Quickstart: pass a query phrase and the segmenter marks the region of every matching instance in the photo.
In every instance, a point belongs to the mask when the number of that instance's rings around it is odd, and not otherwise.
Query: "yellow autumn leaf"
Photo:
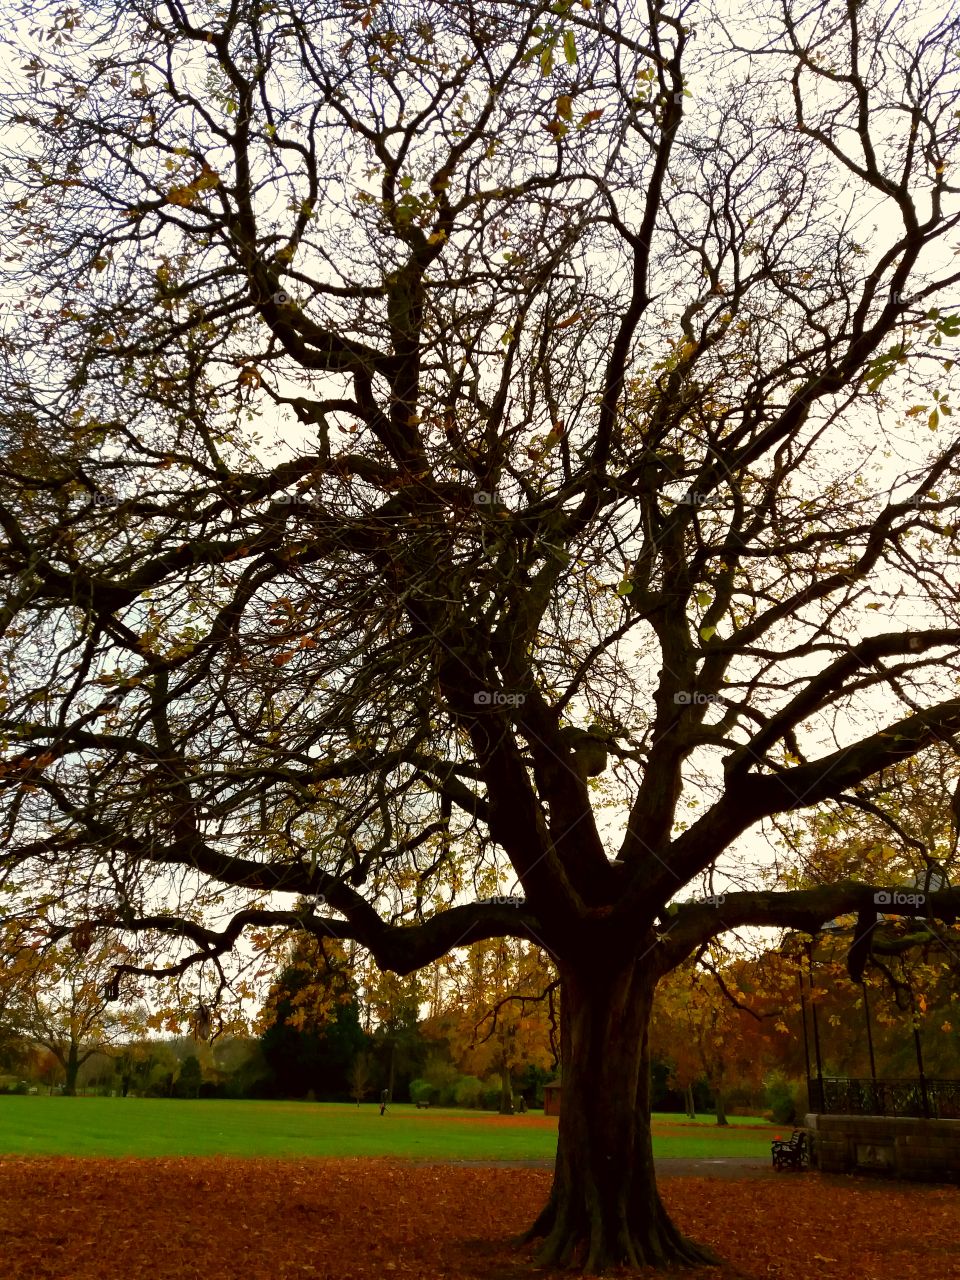
[[[217,172],[208,167],[203,169],[201,173],[194,181],[192,185],[198,191],[211,189],[220,185],[220,178]]]

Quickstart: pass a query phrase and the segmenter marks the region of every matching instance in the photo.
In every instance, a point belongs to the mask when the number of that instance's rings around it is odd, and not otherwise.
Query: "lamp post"
[[[812,944],[804,944],[799,935],[791,935],[785,951],[796,958],[804,1054],[805,1071],[809,1106],[811,1111],[819,1111],[821,1107],[821,1099],[812,1097],[812,1086],[810,1050],[807,1021],[807,999],[803,973],[803,948]]]
[[[872,1032],[868,999],[868,992],[865,980],[861,979],[861,984],[863,999],[871,1075],[871,1079],[875,1090],[876,1084],[876,1073],[874,1051],[872,1036]]]
[[[825,1106],[822,1067],[822,1061],[817,1010],[812,977],[812,961],[814,945],[814,940],[811,938],[807,945],[808,969],[808,979],[810,987],[810,1001],[812,1014],[814,1049],[817,1072],[817,1083],[818,1111],[822,1112]]]
[[[919,1017],[912,987],[908,979],[907,984],[910,996],[910,1008],[912,1029],[918,1069],[920,1087],[924,1118],[930,1119],[930,1105],[925,1074],[919,1025]]]
[[[882,1110],[880,1102],[875,1063],[875,1059],[867,987],[865,980],[861,978],[861,985],[871,1074],[870,1111],[874,1114],[881,1114]]]
[[[927,858],[924,872],[916,874],[914,878],[914,889],[923,889],[924,899],[932,892],[937,892],[949,888],[949,882],[944,867],[937,859]],[[930,1112],[923,1061],[918,1015],[912,989],[910,987],[911,1017],[921,1092],[925,1117],[929,1118]],[[919,916],[918,921],[924,921],[925,917]],[[960,814],[956,820],[960,827]],[[956,794],[960,797],[960,785]]]
[[[806,997],[803,978],[802,961],[802,955],[798,959],[798,970],[797,974],[799,987],[805,1064],[806,1077],[809,1084],[810,1078],[810,1060],[809,1041],[807,1028],[806,1005]]]

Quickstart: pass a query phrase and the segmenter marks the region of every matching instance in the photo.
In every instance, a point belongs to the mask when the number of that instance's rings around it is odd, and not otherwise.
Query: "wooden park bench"
[[[420,1100],[415,1103],[417,1109],[429,1108],[431,1104],[429,1100]]]
[[[772,1161],[774,1169],[779,1170],[790,1168],[801,1170],[808,1161],[808,1155],[807,1136],[804,1130],[794,1130],[789,1140],[775,1139],[771,1144]]]

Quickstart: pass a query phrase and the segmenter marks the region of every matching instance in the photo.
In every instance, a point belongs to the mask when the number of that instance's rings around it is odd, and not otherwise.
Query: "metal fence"
[[[960,1080],[916,1079],[911,1080],[835,1078],[808,1078],[808,1096],[812,1112],[823,1114],[897,1116],[936,1119],[960,1119]]]

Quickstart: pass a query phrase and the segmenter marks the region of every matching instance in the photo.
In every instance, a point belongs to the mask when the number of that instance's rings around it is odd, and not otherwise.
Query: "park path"
[[[880,1174],[861,1173],[857,1174],[828,1173],[822,1174],[809,1169],[798,1172],[790,1170],[778,1172],[762,1157],[656,1158],[654,1162],[658,1180],[675,1177],[686,1178],[694,1177],[732,1181],[778,1181],[786,1185],[793,1179],[806,1183],[812,1175],[820,1184],[865,1191],[890,1192],[902,1191],[921,1196],[925,1193],[934,1194],[951,1184],[900,1180]],[[554,1158],[534,1158],[510,1160],[452,1160],[442,1161],[426,1158],[404,1158],[405,1162],[426,1166],[455,1166],[460,1168],[553,1170]]]
[[[772,1169],[769,1160],[759,1157],[708,1158],[655,1158],[655,1166],[658,1177],[685,1176],[709,1177],[727,1179],[750,1179],[788,1175],[776,1175]],[[415,1158],[410,1162],[425,1165],[443,1164],[466,1168],[509,1169],[553,1169],[555,1159],[551,1157],[507,1160],[473,1160],[467,1159],[442,1161]]]

